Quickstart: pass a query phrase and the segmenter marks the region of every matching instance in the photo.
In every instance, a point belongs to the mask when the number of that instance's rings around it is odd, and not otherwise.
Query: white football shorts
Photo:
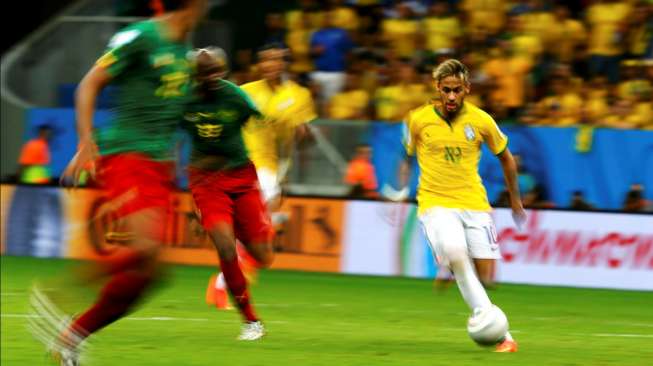
[[[257,169],[257,174],[261,191],[265,202],[268,202],[281,194],[281,190],[277,176],[277,172],[270,169],[262,168]]]
[[[466,251],[468,257],[475,259],[500,259],[501,255],[497,240],[496,230],[490,212],[457,209],[438,207],[434,207],[429,209],[419,217],[422,227],[437,261],[440,265],[449,266],[446,249],[455,248]]]

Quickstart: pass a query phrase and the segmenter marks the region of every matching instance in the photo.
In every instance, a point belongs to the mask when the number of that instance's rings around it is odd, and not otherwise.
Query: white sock
[[[514,341],[513,337],[511,336],[510,332],[507,332],[505,336],[505,340],[510,341]]]
[[[451,263],[451,268],[463,298],[472,311],[479,307],[486,307],[491,305],[491,302],[485,290],[476,275],[475,271],[469,258],[465,258],[464,260],[456,261],[456,263]]]
[[[215,283],[215,288],[218,289],[224,289],[226,288],[226,284],[224,276],[222,272],[220,272],[217,277]]]
[[[288,221],[289,217],[290,216],[286,213],[282,212],[276,212],[271,214],[271,220],[273,225],[279,225],[284,223]]]

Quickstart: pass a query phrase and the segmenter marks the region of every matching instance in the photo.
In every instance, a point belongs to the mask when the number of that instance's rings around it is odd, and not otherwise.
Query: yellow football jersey
[[[263,120],[249,121],[243,130],[243,137],[251,159],[258,168],[266,168],[276,171],[280,157],[288,157],[294,136],[295,128],[316,118],[317,116],[310,91],[290,80],[284,82],[273,90],[265,80],[260,80],[242,85],[241,88],[248,94],[263,116]]]
[[[481,144],[486,143],[492,152],[498,155],[507,148],[508,139],[501,131],[491,116],[472,104],[466,102],[454,121],[448,122],[440,115],[433,104],[427,104],[411,111],[404,121],[404,144],[409,155],[416,155],[420,170],[419,186],[417,196],[419,214],[432,207],[442,207],[484,211],[491,210],[485,189],[478,171],[478,166],[481,154]]]

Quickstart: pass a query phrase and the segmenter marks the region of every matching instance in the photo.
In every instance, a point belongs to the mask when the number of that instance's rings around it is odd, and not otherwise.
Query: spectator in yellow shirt
[[[640,0],[635,3],[633,10],[628,18],[628,27],[626,35],[626,50],[629,57],[638,58],[643,58],[646,56],[647,48],[650,49],[653,44],[653,2]],[[653,57],[653,55],[649,55],[649,57]]]
[[[496,103],[504,105],[509,111],[509,116],[514,117],[518,108],[524,105],[527,99],[527,95],[530,84],[528,80],[528,75],[532,67],[530,59],[523,57],[519,57],[512,55],[509,41],[499,41],[499,48],[495,49],[495,56],[486,62],[484,66],[484,72],[488,77],[491,90],[489,97],[491,103]]]
[[[311,52],[310,43],[313,32],[311,28],[310,19],[307,13],[301,12],[298,20],[300,21],[299,25],[289,29],[288,33],[286,35],[286,43],[291,52],[292,58],[289,68],[290,72],[299,74],[308,72],[313,70],[314,66],[311,57]]]
[[[359,75],[352,72],[348,72],[346,78],[346,82],[344,90],[334,95],[328,103],[329,118],[343,120],[364,120],[369,118],[368,109],[370,100],[369,95],[365,90],[361,88]]]
[[[417,80],[414,66],[408,61],[402,59],[395,67],[397,71],[394,71],[393,80],[388,86],[378,88],[375,94],[374,99],[376,119],[387,121],[400,121],[406,114],[409,111],[428,101],[430,96],[425,86]]]
[[[600,124],[606,127],[624,129],[636,128],[640,122],[636,115],[633,114],[635,104],[633,101],[622,99],[617,99],[610,107],[610,112],[603,119]]]
[[[350,7],[345,5],[345,0],[330,0],[329,3],[330,9],[327,15],[332,18],[333,25],[336,27],[341,28],[353,33],[357,31],[359,26],[359,21],[358,16],[355,10]]]
[[[423,28],[426,38],[426,49],[432,52],[436,52],[444,50],[453,51],[455,50],[458,38],[462,36],[462,30],[457,17],[451,14],[448,3],[443,1],[439,1],[430,6],[428,15],[423,21]]]
[[[541,101],[542,107],[546,114],[546,119],[545,124],[558,126],[562,127],[577,124],[580,120],[581,114],[581,110],[583,106],[583,100],[575,91],[571,84],[568,76],[561,72],[553,75],[550,86],[551,94]]]
[[[544,7],[541,0],[529,0],[527,6],[528,10],[518,16],[521,20],[524,26],[524,32],[527,34],[538,38],[539,42],[543,45],[549,44],[550,32],[555,23],[555,16]]]
[[[473,32],[486,31],[490,34],[497,34],[502,28],[504,26],[507,7],[507,0],[463,0],[460,4],[460,9],[465,12],[467,22],[466,26]]]
[[[586,29],[582,22],[569,17],[569,10],[565,4],[560,4],[556,6],[554,13],[555,17],[553,25],[547,31],[549,35],[546,46],[548,51],[552,54],[557,61],[564,63],[574,63],[584,56],[585,50],[584,50],[587,37]]]
[[[608,100],[608,85],[606,77],[595,77],[585,86],[584,90],[585,108],[585,112],[587,119],[595,124],[602,120],[609,113]]]
[[[626,99],[633,101],[637,99],[641,93],[651,89],[652,85],[650,80],[646,77],[646,70],[642,62],[635,60],[627,60],[622,63],[621,69],[622,73],[622,79],[618,87],[618,94],[619,98]]]
[[[398,18],[391,18],[383,20],[382,25],[382,35],[383,39],[391,50],[395,52],[398,57],[412,57],[414,53],[418,48],[420,33],[420,24],[418,20],[413,19],[412,11],[408,5],[400,2],[396,5]]]
[[[587,10],[586,20],[590,27],[589,38],[590,71],[594,75],[607,75],[609,82],[614,84],[618,81],[620,57],[624,51],[625,38],[628,17],[630,13],[630,7],[627,2],[614,0],[601,0],[590,6]]]
[[[537,64],[539,58],[543,51],[543,43],[537,35],[526,31],[524,18],[514,15],[513,15],[508,18],[508,30],[505,36],[510,39],[512,52],[514,56],[527,59],[533,65]]]

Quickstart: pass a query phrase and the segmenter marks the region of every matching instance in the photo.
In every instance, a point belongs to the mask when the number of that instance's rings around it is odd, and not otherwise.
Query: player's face
[[[258,66],[260,71],[263,78],[267,80],[275,80],[280,78],[285,68],[285,59],[284,61],[285,50],[279,49],[268,49],[259,53],[259,61]]]
[[[198,62],[197,71],[197,81],[206,89],[212,90],[216,90],[220,84],[219,85],[219,80],[225,76],[225,69],[223,64],[217,60],[212,58],[204,62]]]
[[[459,78],[454,76],[449,76],[440,80],[440,81],[437,85],[439,96],[445,111],[449,114],[454,114],[459,111],[463,104],[464,98],[469,91],[469,85]]]

